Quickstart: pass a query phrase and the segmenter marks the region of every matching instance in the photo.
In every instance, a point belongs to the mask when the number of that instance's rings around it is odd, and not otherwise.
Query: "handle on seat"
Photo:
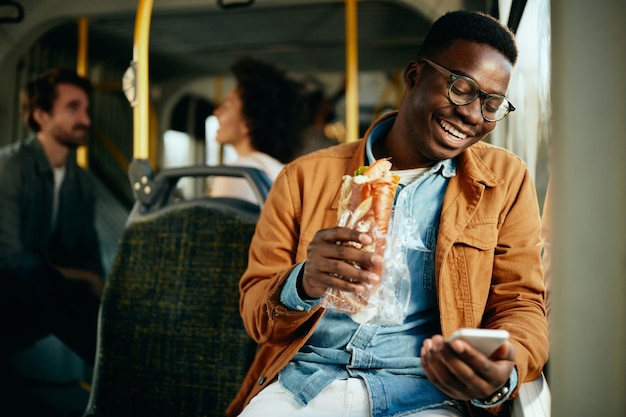
[[[161,171],[154,179],[157,190],[161,189],[171,192],[175,187],[180,178],[187,177],[205,177],[218,176],[237,177],[245,179],[251,186],[261,207],[266,198],[272,183],[266,173],[260,169],[256,168],[239,166],[228,166],[222,165],[218,166],[198,165],[185,167],[173,168]]]
[[[250,185],[257,198],[260,207],[262,207],[271,186],[272,182],[264,171],[257,168],[237,166],[219,166],[197,165],[165,169],[154,175],[146,160],[134,160],[129,170],[129,177],[134,194],[142,213],[166,206],[179,180],[185,177],[203,177],[220,176],[237,177],[245,179]]]

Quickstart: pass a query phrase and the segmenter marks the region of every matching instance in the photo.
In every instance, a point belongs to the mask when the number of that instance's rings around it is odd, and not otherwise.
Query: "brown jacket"
[[[545,294],[540,258],[540,218],[535,188],[525,163],[518,157],[503,149],[479,142],[462,153],[457,168],[457,175],[450,180],[444,199],[436,255],[436,282],[443,337],[447,337],[458,327],[481,327],[509,330],[516,353],[516,364],[520,382],[535,379],[541,372],[548,356],[548,333],[544,302]],[[317,230],[335,225],[341,179],[344,174],[351,174],[364,163],[365,140],[357,142],[335,146],[305,156],[288,165],[277,178],[270,192],[254,235],[249,256],[249,265],[240,282],[241,299],[240,308],[247,331],[260,345],[259,352],[237,396],[226,411],[229,416],[238,415],[246,404],[275,377],[305,343],[324,312],[319,306],[308,312],[290,311],[279,302],[281,288],[294,265],[305,260],[307,247]]]

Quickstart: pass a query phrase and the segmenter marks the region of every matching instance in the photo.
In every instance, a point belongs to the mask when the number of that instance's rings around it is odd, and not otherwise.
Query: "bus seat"
[[[104,293],[99,320],[98,348],[90,397],[84,417],[134,417],[141,416],[160,417],[223,416],[227,406],[236,394],[256,352],[256,345],[246,333],[240,316],[238,282],[247,264],[248,247],[258,218],[259,207],[249,203],[222,199],[204,198],[200,200],[167,205],[158,209],[138,207],[121,236],[117,254]],[[206,167],[200,170],[206,174],[211,171]],[[176,181],[166,181],[168,188]]]

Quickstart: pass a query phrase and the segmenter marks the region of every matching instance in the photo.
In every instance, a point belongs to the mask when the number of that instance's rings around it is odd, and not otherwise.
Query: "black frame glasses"
[[[486,121],[492,122],[496,122],[502,119],[515,109],[511,102],[504,96],[499,94],[490,94],[480,89],[478,83],[472,78],[462,75],[456,74],[445,68],[426,58],[420,58],[418,62],[422,61],[427,63],[441,73],[450,78],[448,89],[448,97],[450,101],[456,105],[466,105],[479,98],[481,99],[481,114]]]

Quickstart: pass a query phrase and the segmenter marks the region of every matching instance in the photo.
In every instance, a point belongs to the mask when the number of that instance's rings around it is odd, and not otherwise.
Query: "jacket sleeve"
[[[290,341],[296,335],[300,335],[310,329],[322,311],[318,305],[307,312],[293,311],[280,303],[280,295],[290,273],[297,263],[304,259],[297,259],[298,247],[301,244],[299,234],[300,227],[299,222],[301,196],[292,171],[283,170],[276,179],[269,193],[256,228],[250,247],[248,266],[240,282],[240,309],[245,327],[252,338],[258,343],[278,343]]]
[[[489,296],[483,319],[483,326],[490,328],[502,328],[511,332],[511,340],[516,351],[516,364],[521,382],[537,379],[547,360],[549,347],[547,322],[545,304],[545,290],[541,262],[540,218],[535,188],[528,169],[524,169],[520,185],[516,192],[507,193],[507,200],[502,213],[497,245],[495,250],[492,282]]]
[[[20,197],[22,190],[21,177],[19,173],[19,167],[14,159],[6,159],[2,158],[0,161],[0,190],[2,190],[2,196],[0,199],[0,268],[14,268],[23,265],[45,262],[44,254],[26,251],[22,242],[20,229],[21,221]]]

